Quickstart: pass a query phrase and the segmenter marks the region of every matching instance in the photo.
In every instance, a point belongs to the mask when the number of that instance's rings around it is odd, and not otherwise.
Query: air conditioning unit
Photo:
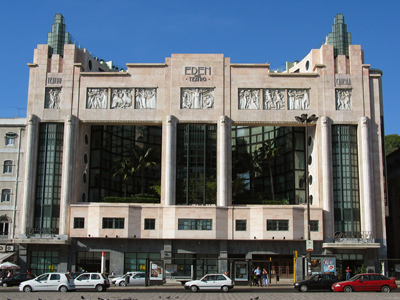
[[[15,251],[14,250],[14,245],[7,245],[6,247],[6,251],[9,252]]]
[[[6,252],[6,245],[0,245],[0,252]]]

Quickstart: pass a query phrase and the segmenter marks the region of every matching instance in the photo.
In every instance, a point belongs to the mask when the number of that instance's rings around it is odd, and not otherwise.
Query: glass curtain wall
[[[357,126],[351,125],[334,125],[332,129],[333,183],[334,189],[334,217],[335,231],[344,232],[361,232],[360,215],[359,179],[358,164]]]
[[[286,127],[264,126],[253,127],[247,126],[232,126],[232,170],[233,182],[232,186],[233,204],[297,204],[304,203],[305,199],[305,131],[304,127]]]
[[[150,188],[151,186],[160,185],[161,171],[161,150],[162,130],[161,126],[116,126],[102,125],[91,127],[91,145],[89,191],[89,202],[98,202],[107,197],[130,197],[136,194],[140,194],[145,193],[150,194],[155,193]],[[152,148],[152,154],[150,159],[155,165],[136,172],[133,174],[129,172],[129,166],[122,167],[121,163],[126,159],[131,159],[133,156],[133,151],[137,146],[143,149]],[[116,175],[117,169],[125,168],[122,173]]]
[[[59,229],[60,204],[61,190],[62,163],[63,147],[64,123],[44,123],[40,124],[39,143],[37,177],[35,201],[35,217],[33,233],[48,234],[57,234]]]
[[[176,190],[176,204],[187,205],[199,204],[203,205],[208,204],[216,204],[216,194],[217,190],[216,181],[216,172],[217,152],[216,147],[217,129],[217,125],[195,124],[178,124],[177,153],[177,167]]]

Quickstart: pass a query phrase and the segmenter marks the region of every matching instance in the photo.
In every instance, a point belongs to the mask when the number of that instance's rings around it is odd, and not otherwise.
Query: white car
[[[190,281],[185,283],[184,288],[190,290],[193,292],[197,292],[199,290],[221,290],[225,292],[227,292],[234,287],[233,282],[230,278],[223,274],[208,274],[199,280]]]
[[[19,291],[29,292],[36,291],[56,291],[65,292],[75,290],[75,286],[74,281],[69,274],[65,273],[46,273],[39,276],[34,279],[22,282],[19,286]]]
[[[95,289],[100,292],[105,291],[106,291],[106,289],[110,287],[110,283],[109,280],[106,276],[101,273],[83,273],[76,278],[75,277],[74,282],[76,289]]]
[[[129,285],[140,286],[145,285],[145,272],[129,272],[127,273],[121,277],[116,278],[112,279],[112,283],[116,285],[117,286],[125,286]]]

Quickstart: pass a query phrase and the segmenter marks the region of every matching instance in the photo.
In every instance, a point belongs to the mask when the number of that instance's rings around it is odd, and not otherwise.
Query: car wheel
[[[118,284],[121,286],[126,286],[126,282],[124,281],[122,281]]]
[[[31,292],[32,290],[31,286],[28,285],[24,287],[23,290],[25,292]]]
[[[190,290],[193,292],[197,292],[198,288],[198,287],[194,285],[190,287]]]
[[[7,283],[2,283],[4,284],[1,286],[6,287],[8,286]]]
[[[381,291],[382,292],[383,292],[387,293],[391,291],[390,287],[385,285],[386,286],[382,286]]]
[[[65,286],[61,286],[59,289],[59,292],[64,293],[66,293],[68,290],[69,289]]]
[[[353,290],[351,286],[345,286],[343,289],[344,292],[352,292]]]
[[[101,286],[100,284],[95,287],[95,288],[98,292],[102,292],[104,290],[102,284]]]
[[[299,290],[302,292],[307,292],[308,288],[308,286],[306,285],[301,285]]]
[[[227,286],[223,286],[222,289],[223,292],[228,292],[229,291],[229,287]]]

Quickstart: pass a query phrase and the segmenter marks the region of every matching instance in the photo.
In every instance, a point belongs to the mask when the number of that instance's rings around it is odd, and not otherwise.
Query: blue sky
[[[33,52],[37,45],[45,43],[56,13],[63,13],[68,30],[80,44],[94,55],[122,67],[127,63],[161,63],[173,53],[221,53],[230,58],[232,63],[263,63],[270,62],[272,69],[282,68],[287,61],[300,60],[309,53],[311,49],[319,48],[325,37],[332,30],[333,20],[337,13],[343,13],[348,30],[352,35],[352,43],[363,46],[366,64],[383,71],[383,91],[386,134],[400,134],[400,121],[396,87],[399,79],[396,62],[400,52],[400,27],[398,19],[400,8],[400,1],[396,0],[345,0],[326,1],[320,0],[229,1],[207,0],[196,1],[186,0],[160,1],[156,0],[92,0],[46,1],[0,0],[0,19],[2,71],[0,73],[1,106],[0,117],[25,117],[26,111],[29,69],[26,64],[33,62]]]

